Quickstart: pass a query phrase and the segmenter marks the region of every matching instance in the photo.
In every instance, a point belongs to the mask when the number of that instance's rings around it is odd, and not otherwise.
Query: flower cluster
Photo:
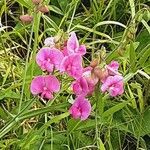
[[[71,84],[72,91],[76,96],[75,100],[71,107],[70,107],[69,111],[73,118],[77,119],[86,120],[91,112],[91,106],[90,101],[86,98],[93,93],[98,82],[101,83],[101,90],[103,93],[108,91],[110,95],[113,96],[121,95],[124,91],[123,86],[123,79],[122,75],[118,71],[119,65],[117,61],[112,61],[110,64],[106,65],[102,68],[99,67],[97,62],[93,65],[84,68],[82,64],[83,59],[83,55],[86,54],[86,49],[85,45],[80,45],[75,32],[71,32],[68,38],[61,47],[58,48],[56,44],[56,40],[53,36],[48,38],[44,41],[45,47],[41,48],[37,54],[36,58],[36,62],[41,69],[49,73],[49,75],[41,76],[36,77],[32,80],[30,88],[33,95],[39,95],[41,98],[51,100],[49,99],[53,99],[53,93],[60,91],[60,83],[58,79],[53,75],[54,70],[58,70],[61,73],[65,73],[74,79],[74,80]]]

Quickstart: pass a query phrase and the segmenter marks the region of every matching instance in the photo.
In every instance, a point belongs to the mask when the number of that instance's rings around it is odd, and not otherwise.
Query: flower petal
[[[30,90],[33,95],[35,95],[39,94],[43,92],[44,80],[43,76],[39,76],[35,77],[32,81],[30,86]]]
[[[67,42],[67,49],[70,54],[75,53],[77,49],[78,51],[79,47],[79,43],[77,38],[75,32],[72,32],[71,31],[70,36]]]

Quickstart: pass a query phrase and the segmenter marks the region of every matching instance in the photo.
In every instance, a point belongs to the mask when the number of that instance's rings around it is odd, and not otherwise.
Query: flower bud
[[[20,20],[24,23],[31,23],[33,20],[33,16],[31,16],[27,14],[26,15],[22,15],[20,16]]]
[[[44,5],[42,5],[38,7],[38,10],[43,13],[45,13],[49,12],[49,10],[48,6]]]
[[[94,68],[98,65],[98,62],[99,64],[98,59],[95,59],[91,61],[90,65],[93,69]]]
[[[97,76],[101,81],[106,79],[108,76],[108,70],[104,68],[101,68],[97,66],[96,68],[95,66],[93,73],[94,71],[95,76]]]
[[[32,0],[33,4],[37,5],[43,1],[41,0]]]

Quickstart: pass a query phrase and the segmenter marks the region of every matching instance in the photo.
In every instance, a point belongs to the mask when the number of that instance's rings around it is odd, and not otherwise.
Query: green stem
[[[31,76],[30,75],[31,79],[33,77],[33,73],[35,64],[35,60],[36,54],[38,47],[38,43],[39,29],[40,22],[41,14],[38,13],[37,15],[35,12],[34,19],[35,17],[34,22],[34,30],[35,36],[34,40],[33,53],[31,56],[31,60],[30,60],[32,63]]]
[[[67,32],[68,32],[69,34],[70,30],[73,20],[75,13],[77,5],[77,3],[75,3],[75,5],[72,16],[70,22],[70,24],[69,24]]]
[[[28,62],[30,51],[31,44],[32,40],[33,30],[33,26],[35,25],[32,25],[31,32],[30,36],[29,43],[27,51],[27,55],[25,65],[25,69],[23,79],[22,89],[21,93],[21,97],[19,102],[19,106],[18,113],[21,111],[21,107],[23,98],[23,96],[25,85],[26,78],[28,66]]]

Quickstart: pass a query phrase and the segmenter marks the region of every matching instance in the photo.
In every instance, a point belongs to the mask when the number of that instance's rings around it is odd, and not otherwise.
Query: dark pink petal
[[[71,76],[76,79],[80,78],[82,75],[82,68],[83,70],[82,65],[82,57],[80,55],[76,54],[72,54],[72,55],[67,56],[63,59],[61,64],[60,67],[60,71],[65,72],[67,72],[68,75]]]
[[[30,90],[33,95],[37,95],[43,92],[44,81],[43,76],[39,76],[35,77],[32,81],[30,86]]]
[[[45,79],[45,85],[47,88],[51,93],[56,92],[58,92],[60,89],[60,83],[58,79],[54,76],[50,75],[46,75],[48,76],[45,76],[44,81]]]
[[[30,88],[32,94],[34,95],[38,95],[45,99],[52,99],[53,97],[53,92],[58,92],[60,89],[60,84],[58,80],[55,76],[49,75],[45,75],[47,76],[38,76],[32,80]]]
[[[42,91],[41,97],[45,99],[49,99],[47,100],[52,99],[53,99],[53,97],[52,93],[48,91],[44,91],[43,93]]]
[[[119,63],[116,61],[111,61],[110,65],[109,63],[108,66],[112,68],[113,70],[118,71],[119,67]]]
[[[62,51],[62,52],[64,56],[68,56],[69,55],[68,52],[67,47],[65,46]]]
[[[74,104],[73,104],[69,110],[70,113],[74,119],[80,118],[82,120],[86,120],[89,116],[91,112],[91,105],[89,101],[82,96],[78,96],[75,100]]]
[[[80,45],[79,48],[78,53],[82,55],[85,55],[86,53],[86,49],[85,45]]]
[[[78,109],[79,108],[72,105],[70,109],[69,110],[70,114],[72,114],[72,116],[75,120],[76,119],[80,118],[81,114],[80,110]]]
[[[73,91],[76,95],[87,95],[89,91],[88,86],[88,84],[85,78],[82,77],[78,79],[79,80],[74,81],[72,85]]]

